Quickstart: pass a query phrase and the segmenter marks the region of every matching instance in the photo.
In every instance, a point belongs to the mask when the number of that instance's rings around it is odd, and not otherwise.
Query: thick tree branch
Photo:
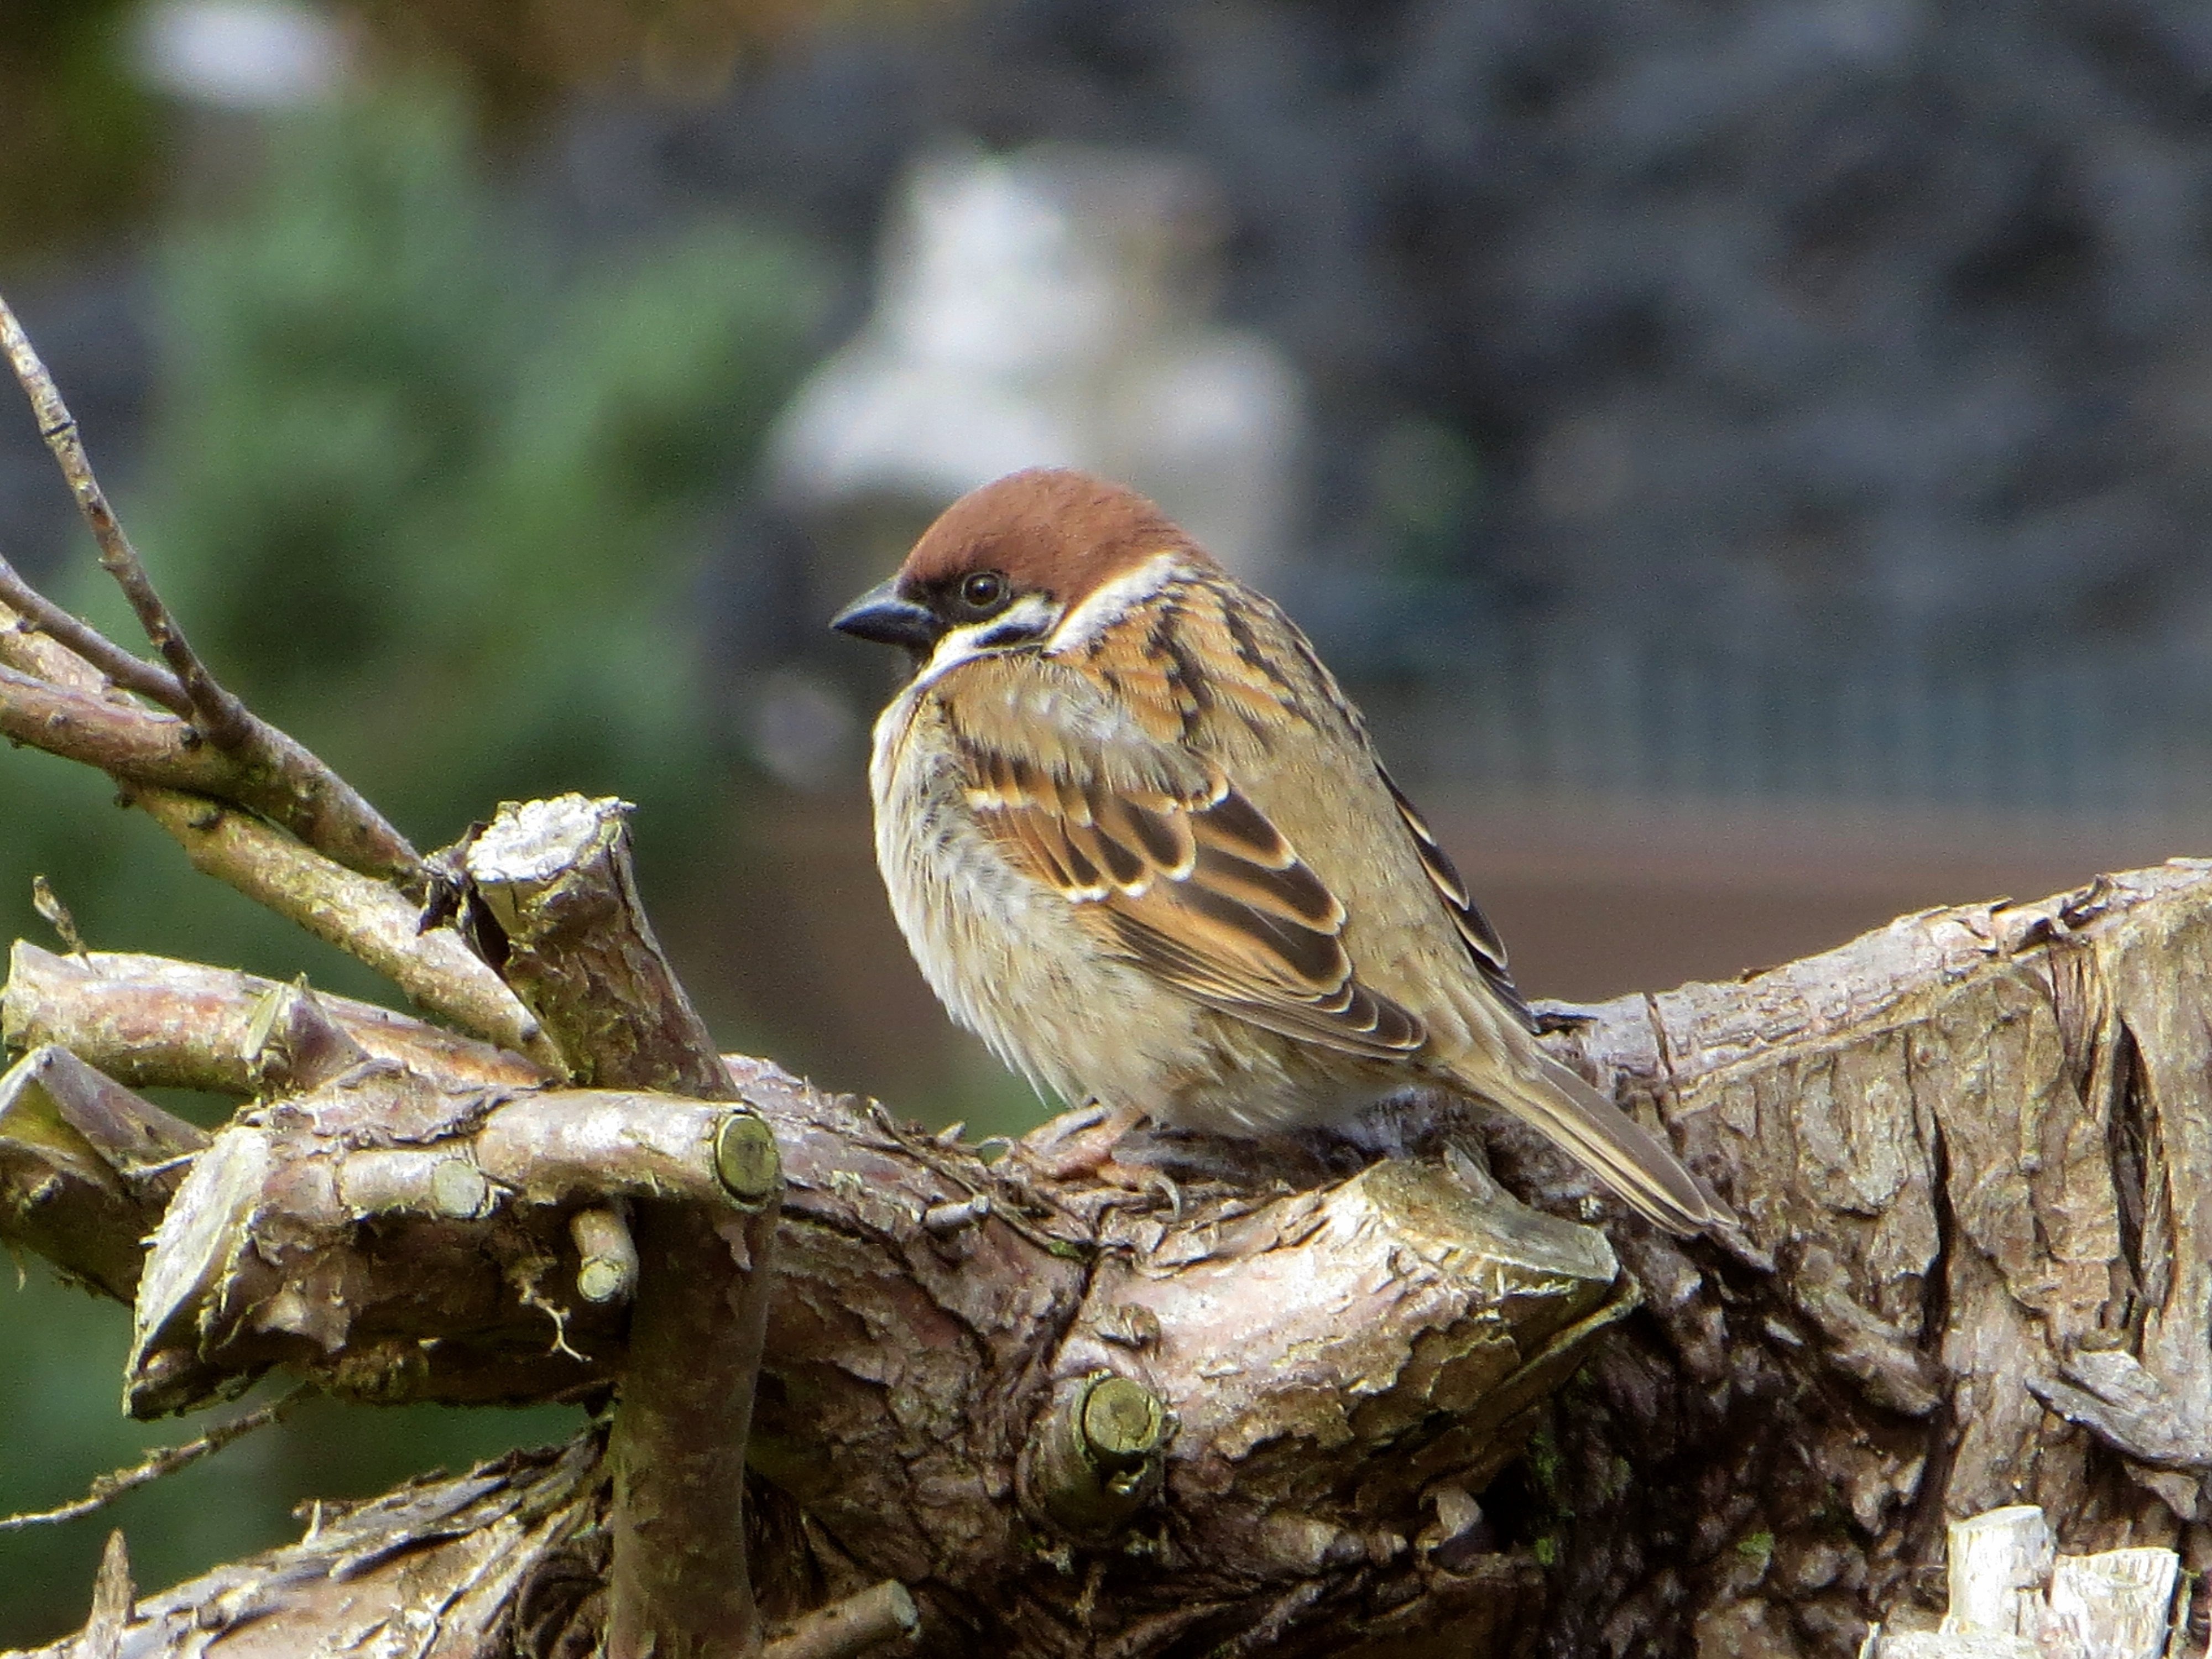
[[[1515,1210],[1453,1146],[1300,1192],[1270,1187],[1280,1165],[1253,1164],[1234,1183],[1188,1171],[1179,1219],[1148,1194],[1093,1206],[1080,1186],[1046,1188],[754,1062],[726,1062],[734,1089],[775,1125],[789,1182],[751,1457],[800,1524],[791,1546],[819,1572],[906,1583],[938,1632],[994,1631],[991,1643],[1060,1654],[1086,1604],[1144,1654],[1192,1623],[1229,1632],[1272,1616],[1300,1585],[1316,1615],[1363,1585],[1389,1583],[1393,1630],[1503,1595],[1483,1616],[1510,1625],[1535,1606],[1527,1571],[1468,1553],[1470,1520],[1451,1504],[1520,1446],[1532,1394],[1575,1366],[1625,1305],[1610,1256],[1590,1231]],[[358,1069],[226,1130],[163,1225],[164,1291],[141,1291],[142,1323],[162,1327],[146,1354],[180,1356],[152,1383],[202,1393],[281,1362],[327,1386],[382,1398],[495,1399],[589,1391],[617,1375],[620,1323],[577,1293],[572,1216],[607,1189],[658,1123],[676,1132],[698,1208],[723,1166],[702,1115],[727,1109],[656,1096],[536,1094],[478,1087],[483,1060],[441,1080],[433,1042],[406,1041],[406,1022],[318,1000],[349,1038],[414,1054],[428,1076]],[[250,1087],[256,1014],[288,989],[149,958],[64,958],[19,946],[25,976],[0,1005],[47,1036],[106,1058],[160,1006],[234,1049],[158,1036],[144,1046],[198,1077]],[[764,1566],[785,1616],[823,1600],[786,1561]],[[509,1122],[540,1126],[527,1136],[540,1176],[499,1147]],[[459,1163],[503,1196],[480,1215],[481,1190],[436,1175]],[[299,1320],[301,1309],[343,1309],[346,1326]],[[191,1214],[230,1218],[225,1225],[187,1229]],[[349,1203],[380,1205],[373,1230]],[[664,1164],[659,1190],[686,1190]],[[1456,1519],[1425,1525],[1424,1504]]]
[[[775,1278],[773,1255],[782,1182],[771,1132],[748,1111],[722,1125],[716,1150],[725,1170],[744,1183],[740,1211],[649,1196],[635,1207],[635,1303],[609,1442],[614,1489],[606,1651],[616,1659],[743,1659],[759,1651],[762,1632],[747,1566],[743,1498],[754,1395]],[[572,797],[505,808],[453,859],[473,937],[544,1024],[578,1081],[723,1098],[738,1094],[707,1030],[662,954],[636,892],[623,803]]]
[[[18,1051],[57,1043],[131,1087],[166,1085],[245,1097],[259,1087],[259,1048],[251,1030],[255,1014],[286,988],[251,975],[133,953],[100,952],[64,957],[19,940],[12,949],[8,981],[0,989],[0,1042]],[[320,1010],[365,1052],[456,1091],[480,1087],[528,1088],[553,1081],[556,1074],[521,1055],[365,1002],[324,994],[316,998]]]

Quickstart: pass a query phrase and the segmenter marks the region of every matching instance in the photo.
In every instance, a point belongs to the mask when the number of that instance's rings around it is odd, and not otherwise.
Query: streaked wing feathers
[[[1200,787],[1178,790],[1163,784],[1110,787],[1098,776],[1051,775],[1036,762],[980,744],[970,732],[963,752],[970,781],[967,798],[1003,848],[1036,877],[1096,917],[1105,939],[1196,1000],[1268,1029],[1356,1054],[1395,1059],[1420,1048],[1427,1033],[1417,1016],[1357,981],[1342,939],[1345,909],[1273,824],[1208,763]]]
[[[1423,817],[1385,771],[1382,778],[1414,842],[1425,872],[1448,909],[1471,957],[1492,991],[1532,1033],[1541,1025],[1512,981],[1504,943],[1473,900],[1468,889]]]

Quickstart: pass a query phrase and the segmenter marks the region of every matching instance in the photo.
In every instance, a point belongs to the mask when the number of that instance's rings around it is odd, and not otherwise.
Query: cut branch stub
[[[605,1650],[614,1659],[745,1659],[760,1650],[760,1620],[747,1569],[743,1502],[750,1427],[771,1293],[781,1170],[773,1135],[743,1108],[718,1127],[714,1164],[725,1192],[744,1208],[736,1218],[714,1206],[644,1200],[635,1206],[637,1289],[609,1443],[614,1492]],[[706,1028],[660,949],[636,890],[624,802],[574,795],[501,807],[493,821],[435,862],[471,939],[540,1023],[576,1081],[733,1100],[738,1091]]]
[[[618,1294],[567,1305],[562,1264],[617,1263],[620,1244],[584,1218],[625,1199],[670,1199],[736,1217],[714,1156],[728,1120],[749,1115],[729,1104],[607,1091],[555,1091],[511,1097],[470,1089],[451,1093],[385,1062],[369,1061],[318,1091],[240,1116],[201,1154],[160,1223],[137,1303],[129,1404],[141,1416],[189,1408],[228,1393],[270,1364],[288,1364],[330,1389],[383,1401],[522,1400],[549,1388],[566,1395],[603,1384],[619,1347]]]
[[[635,1292],[639,1268],[637,1253],[627,1220],[618,1207],[592,1206],[578,1211],[571,1219],[571,1237],[576,1246],[579,1260],[576,1282],[579,1293],[588,1302],[602,1304],[628,1301]]]
[[[302,975],[294,985],[271,988],[257,1006],[246,1037],[248,1053],[259,1085],[258,1093],[296,1093],[315,1089],[369,1061],[369,1054],[322,1008]]]
[[[742,1206],[756,1209],[775,1199],[781,1192],[782,1175],[774,1133],[762,1119],[748,1111],[726,1114],[716,1135],[714,1146],[714,1168],[731,1199]]]
[[[888,1651],[887,1644],[914,1635],[920,1627],[919,1612],[910,1593],[896,1581],[887,1581],[820,1609],[799,1620],[765,1648],[763,1659],[863,1659],[863,1656]]]
[[[1158,1492],[1164,1473],[1165,1448],[1172,1432],[1172,1420],[1150,1389],[1129,1377],[1103,1372],[1063,1382],[1038,1422],[1024,1455],[1022,1488],[1030,1507],[1066,1534],[1087,1540],[1104,1539],[1133,1517]]]
[[[703,1099],[729,1093],[711,1037],[663,956],[636,891],[629,854],[627,802],[568,794],[551,800],[503,804],[493,821],[441,861],[457,862],[465,874],[479,948],[547,1030],[560,1034],[563,1055],[577,1083],[667,1090]]]
[[[0,1078],[0,1238],[33,1249],[71,1277],[122,1300],[131,1297],[139,1279],[143,1254],[138,1241],[153,1230],[183,1175],[183,1162],[208,1143],[205,1133],[132,1094],[57,1046],[37,1048]]]

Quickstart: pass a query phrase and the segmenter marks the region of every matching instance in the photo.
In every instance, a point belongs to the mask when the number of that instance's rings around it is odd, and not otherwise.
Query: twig
[[[1099,1247],[1094,1239],[1072,1238],[1038,1226],[1024,1218],[1014,1203],[994,1202],[988,1192],[967,1177],[955,1162],[933,1149],[935,1137],[913,1137],[900,1128],[894,1116],[878,1101],[867,1101],[870,1121],[891,1145],[968,1194],[968,1203],[979,1206],[972,1218],[977,1224],[996,1218],[1036,1247],[1064,1259],[1086,1261],[1097,1255]],[[990,1176],[1017,1198],[1037,1196],[1025,1187],[1019,1188],[993,1172]],[[1065,1216],[1066,1212],[1055,1205],[1054,1213]]]
[[[3,559],[0,559],[0,600],[21,614],[24,624],[59,641],[93,665],[117,685],[146,696],[179,716],[191,719],[196,712],[191,699],[174,674],[124,649],[36,591]]]
[[[282,1421],[313,1391],[301,1387],[266,1406],[213,1429],[194,1441],[156,1449],[140,1463],[100,1475],[92,1482],[85,1495],[71,1503],[45,1511],[22,1512],[0,1518],[0,1534],[75,1520],[105,1509],[123,1496],[212,1455],[248,1434]]]
[[[784,1634],[766,1644],[761,1659],[857,1659],[888,1642],[909,1638],[920,1629],[919,1612],[910,1592],[897,1580],[889,1580],[802,1617]]]
[[[33,902],[34,910],[52,927],[72,954],[82,963],[88,958],[88,951],[71,913],[53,890],[46,877],[41,872],[33,877]]]
[[[118,780],[214,793],[231,792],[238,783],[238,768],[230,757],[198,741],[194,728],[181,720],[50,683],[0,663],[0,736],[94,766]]]
[[[201,662],[153,586],[143,563],[123,530],[93,471],[76,423],[11,309],[0,299],[0,344],[32,404],[41,436],[52,451],[98,544],[100,566],[118,582],[149,638],[161,654],[186,698],[188,710],[210,741],[225,750],[240,748],[252,738],[258,721],[234,696],[221,686]]]
[[[448,930],[419,931],[419,912],[393,885],[343,867],[259,819],[200,796],[158,787],[127,790],[130,799],[179,842],[191,864],[373,967],[430,1012],[553,1068],[561,1063],[541,1027],[502,982]]]
[[[194,727],[216,750],[232,757],[240,775],[226,796],[266,814],[337,861],[365,873],[411,882],[420,878],[421,860],[411,844],[343,780],[287,734],[263,721],[212,678],[159,595],[96,479],[74,419],[10,307],[0,298],[0,346],[32,404],[41,436],[52,452],[100,549],[100,563],[122,588],[144,631],[163,657]],[[154,672],[94,632],[26,588],[29,605],[9,605],[66,644],[111,678],[128,677],[167,707],[178,708],[167,683],[147,678]]]

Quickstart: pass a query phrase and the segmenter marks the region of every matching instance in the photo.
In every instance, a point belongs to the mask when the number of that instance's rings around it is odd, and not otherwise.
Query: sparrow
[[[1657,1138],[1543,1049],[1499,940],[1426,823],[1383,769],[1363,719],[1301,630],[1271,601],[1235,579],[1143,495],[1076,471],[1021,471],[963,495],[925,531],[896,574],[837,614],[833,628],[908,652],[914,672],[874,724],[870,774],[877,856],[896,918],[925,977],[952,1016],[1036,1085],[1170,1126],[1245,1137],[1340,1122],[1370,1105],[1425,1090],[1487,1102],[1545,1133],[1652,1224],[1685,1236],[1734,1221]]]

